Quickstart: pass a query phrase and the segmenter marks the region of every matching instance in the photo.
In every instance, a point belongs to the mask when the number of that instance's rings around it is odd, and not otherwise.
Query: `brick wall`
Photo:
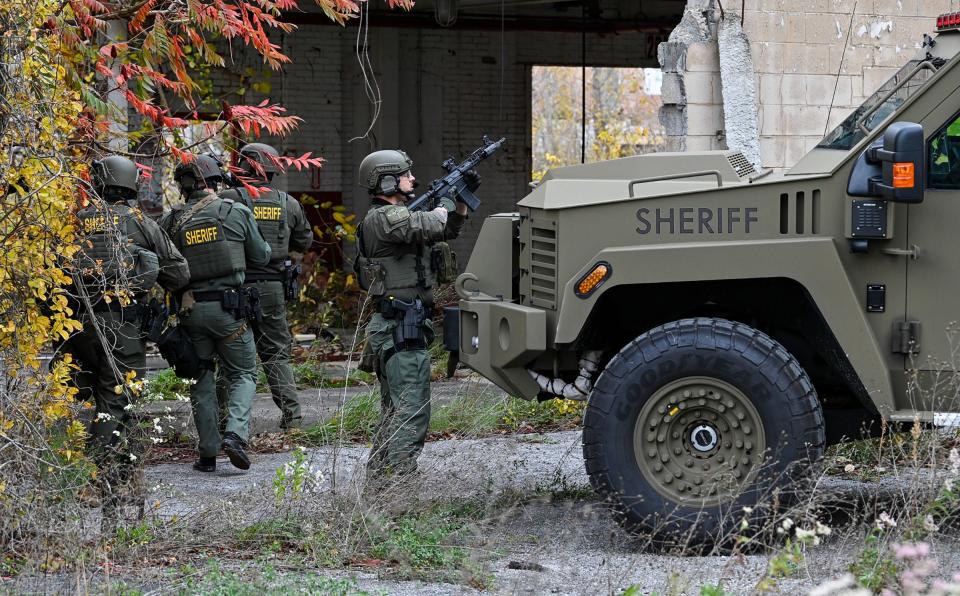
[[[417,163],[413,170],[422,184],[441,174],[439,163],[450,154],[460,158],[480,144],[483,135],[509,137],[505,149],[482,165],[483,184],[478,194],[484,202],[480,215],[470,219],[454,247],[465,263],[486,214],[515,210],[515,203],[527,194],[530,177],[530,67],[535,64],[579,65],[581,58],[580,33],[537,32],[506,32],[501,39],[500,31],[372,28],[367,38],[367,49],[381,93],[380,116],[365,138],[374,111],[364,92],[364,78],[356,57],[357,25],[344,28],[321,25],[305,25],[279,41],[294,62],[270,76],[270,99],[279,101],[305,120],[297,131],[283,140],[271,140],[279,149],[298,154],[311,150],[327,159],[318,180],[309,173],[289,173],[279,183],[291,193],[313,190],[342,192],[347,209],[362,216],[369,204],[366,192],[357,186],[355,173],[361,159],[374,149],[397,147],[405,149]],[[587,64],[602,66],[656,67],[655,43],[641,32],[586,36]],[[238,74],[255,70],[262,79],[263,68],[249,53],[234,53],[233,75],[218,83],[218,91],[224,93],[238,86]],[[249,90],[244,100],[253,103],[266,97]]]
[[[934,33],[936,15],[950,10],[950,0],[811,0],[801,3],[778,0],[747,0],[744,15],[744,30],[750,41],[759,92],[761,151],[764,167],[789,168],[918,51],[924,33]]]

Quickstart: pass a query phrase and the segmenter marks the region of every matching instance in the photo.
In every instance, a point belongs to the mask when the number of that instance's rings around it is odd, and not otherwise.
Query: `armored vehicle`
[[[622,524],[664,540],[677,536],[713,544],[747,518],[790,500],[798,481],[831,443],[854,434],[865,420],[950,425],[960,418],[954,324],[960,312],[960,233],[952,227],[960,218],[960,40],[960,13],[940,16],[936,37],[925,36],[920,52],[793,167],[782,175],[758,170],[737,151],[655,154],[554,169],[518,205],[517,212],[486,217],[465,272],[457,278],[459,336],[456,341],[462,362],[511,394],[532,400],[562,397],[587,400],[583,424],[583,454],[593,487],[610,499]]]

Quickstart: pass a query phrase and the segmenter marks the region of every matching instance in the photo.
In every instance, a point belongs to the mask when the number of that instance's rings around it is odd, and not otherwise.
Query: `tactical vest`
[[[220,199],[202,209],[181,226],[174,236],[174,242],[189,264],[191,283],[228,276],[246,269],[245,253],[242,241],[231,241],[226,238],[222,213],[222,207],[232,208],[233,201],[229,199]],[[173,226],[179,226],[179,217],[175,217]]]
[[[358,252],[354,264],[354,268],[360,287],[368,292],[372,297],[393,296],[405,298],[418,293],[422,290],[430,290],[436,283],[436,277],[431,265],[429,250],[425,245],[394,245],[394,256],[374,257],[366,257],[363,236],[363,226],[367,218],[358,226],[357,241]]]
[[[273,188],[256,198],[251,197],[244,188],[237,188],[238,193],[247,207],[252,211],[262,236],[271,249],[271,260],[269,266],[275,268],[281,267],[284,260],[288,257],[290,236],[287,224],[287,194]]]
[[[145,293],[155,285],[159,274],[159,259],[155,253],[134,243],[134,239],[130,235],[130,227],[135,225],[134,219],[135,215],[121,205],[110,205],[103,209],[92,205],[76,213],[80,226],[80,246],[75,263],[85,287],[92,294],[98,294],[107,289],[129,290],[135,294]]]

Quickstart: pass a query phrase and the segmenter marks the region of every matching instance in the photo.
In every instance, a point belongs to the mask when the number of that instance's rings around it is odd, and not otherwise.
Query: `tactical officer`
[[[274,402],[282,412],[280,427],[284,429],[299,428],[303,420],[290,359],[292,339],[286,317],[286,300],[295,300],[296,279],[303,253],[309,248],[313,240],[312,230],[299,202],[284,192],[271,188],[254,197],[244,187],[223,191],[219,196],[243,203],[252,211],[262,235],[271,248],[271,259],[268,264],[248,266],[245,284],[259,291],[262,319],[251,321],[258,355],[262,363]],[[240,148],[241,164],[245,176],[255,180],[254,185],[260,188],[270,185],[278,170],[275,159],[279,154],[273,147],[260,143],[251,143]]]
[[[437,260],[439,243],[458,235],[466,218],[467,206],[446,197],[433,211],[409,211],[404,204],[413,197],[416,180],[412,172],[412,160],[401,150],[381,150],[368,155],[359,166],[359,179],[373,196],[371,208],[360,224],[356,267],[359,280],[375,303],[376,311],[367,327],[365,367],[376,372],[381,386],[381,413],[367,467],[372,475],[406,474],[416,470],[416,460],[423,447],[430,417],[430,363],[426,349],[435,337],[430,318],[433,303],[432,289],[438,274],[450,265]],[[479,177],[471,172],[471,191],[479,184]]]
[[[202,473],[216,470],[216,455],[221,447],[235,467],[248,470],[251,462],[245,452],[252,399],[255,391],[256,356],[253,338],[247,320],[253,300],[242,288],[247,264],[266,265],[270,259],[270,247],[264,241],[248,208],[230,199],[221,199],[213,191],[222,176],[217,162],[208,156],[200,155],[176,168],[174,176],[185,199],[185,204],[165,215],[161,223],[190,265],[190,281],[181,297],[179,317],[202,364],[199,376],[191,389],[191,399],[199,440],[199,458],[193,467]],[[219,359],[227,383],[228,413],[222,443],[219,431],[215,379],[215,356]]]
[[[129,469],[139,450],[139,442],[132,436],[133,416],[128,407],[135,397],[127,386],[127,374],[133,372],[142,379],[146,365],[143,320],[147,313],[144,303],[148,291],[157,283],[168,291],[178,290],[190,280],[187,262],[156,222],[144,216],[137,206],[138,169],[130,159],[112,154],[92,164],[92,195],[88,206],[77,212],[81,241],[76,263],[75,286],[83,330],[66,342],[64,349],[72,354],[79,367],[75,379],[83,399],[93,398],[97,410],[91,432],[94,459],[101,468],[100,480],[104,495],[105,521],[109,513],[108,508],[117,506],[118,485],[130,481]]]

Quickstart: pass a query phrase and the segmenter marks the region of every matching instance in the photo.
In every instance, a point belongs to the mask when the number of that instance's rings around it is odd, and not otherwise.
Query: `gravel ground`
[[[579,431],[501,436],[477,439],[454,439],[428,443],[420,459],[421,473],[415,486],[403,491],[405,507],[462,501],[494,503],[506,493],[512,497],[501,509],[491,505],[489,516],[477,525],[468,543],[489,576],[489,592],[504,594],[619,594],[633,585],[643,594],[700,594],[700,586],[721,584],[729,594],[751,594],[767,568],[770,555],[722,556],[674,556],[649,553],[615,523],[604,505],[591,493],[582,461]],[[272,486],[277,470],[292,460],[292,453],[253,454],[251,470],[242,473],[221,458],[216,474],[199,474],[187,464],[166,464],[147,467],[146,476],[152,514],[161,519],[197,517],[197,511],[213,512],[239,526],[269,517],[274,508]],[[792,577],[777,581],[776,592],[801,595],[822,582],[841,576],[863,548],[864,528],[880,511],[897,509],[922,488],[939,484],[931,474],[904,474],[869,484],[825,475],[816,490],[819,503],[838,506],[834,533],[822,545],[810,549]],[[352,444],[337,448],[324,447],[307,450],[308,464],[324,476],[311,498],[314,512],[334,503],[333,492],[363,501],[363,464],[368,448]],[[352,578],[361,590],[394,594],[469,594],[477,591],[463,584],[395,580],[375,572],[351,569],[318,569],[311,572],[335,578]],[[114,576],[145,591],[162,593],[184,590],[170,584],[170,570],[140,566],[135,570],[113,570]],[[9,585],[0,581],[0,592],[75,592],[72,578],[45,577]],[[960,542],[945,538],[933,543],[941,571],[960,570]],[[323,420],[339,403],[342,390],[310,391],[317,399],[307,404],[308,416]],[[465,392],[490,391],[488,386],[462,381],[435,384],[434,394],[439,404]],[[267,430],[277,411],[268,397],[260,396],[254,423]],[[239,579],[263,562],[226,559],[221,565]],[[280,578],[295,586],[305,571],[282,571]],[[100,574],[90,579],[90,585],[103,587],[110,584]]]
[[[433,442],[427,445],[420,461],[422,470],[421,490],[409,496],[426,502],[491,498],[505,491],[527,498],[525,505],[509,507],[484,523],[477,537],[493,579],[491,592],[510,594],[616,594],[635,584],[642,593],[699,593],[699,586],[721,582],[730,594],[750,594],[767,567],[768,555],[728,556],[668,556],[643,552],[612,520],[604,505],[588,494],[589,484],[581,461],[579,432],[569,432]],[[191,511],[210,502],[211,493],[222,499],[238,498],[253,485],[269,485],[277,467],[291,460],[290,454],[255,455],[252,469],[245,473],[234,470],[224,461],[214,476],[186,472],[183,465],[159,465],[148,470],[152,499],[159,502],[158,515],[165,516]],[[796,575],[777,584],[781,594],[804,593],[817,584],[843,574],[862,546],[860,529],[852,528],[847,532],[837,532],[830,541],[811,549]],[[873,510],[894,505],[915,489],[918,483],[892,479],[870,484],[824,476],[818,492],[824,503],[853,503],[871,501]],[[358,485],[367,448],[350,446],[339,449],[321,448],[308,451],[310,463],[327,474],[323,492],[330,490],[335,460],[339,490],[354,491]],[[460,594],[472,591],[461,585],[388,581],[366,573],[353,573],[362,589],[398,594]],[[960,569],[960,545],[950,540],[935,544],[942,569]],[[572,494],[578,498],[554,498]],[[247,509],[252,519],[258,514]]]

